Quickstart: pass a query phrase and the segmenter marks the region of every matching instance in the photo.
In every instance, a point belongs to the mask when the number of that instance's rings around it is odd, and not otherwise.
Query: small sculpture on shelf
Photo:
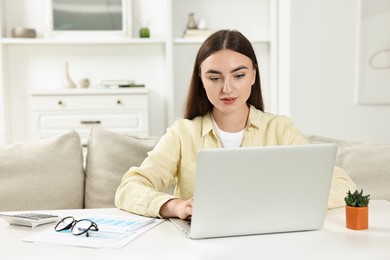
[[[79,86],[82,88],[88,88],[90,84],[90,80],[87,78],[81,78],[79,81]]]
[[[207,29],[207,23],[205,19],[206,18],[200,18],[198,24],[197,23],[197,27],[199,30],[203,30]]]
[[[197,24],[194,16],[194,12],[189,14],[189,19],[187,23],[187,27],[184,33],[183,38],[187,38],[194,39],[198,38],[203,39],[207,37],[213,33],[213,31],[212,31],[207,28],[207,24],[205,19],[201,18]]]

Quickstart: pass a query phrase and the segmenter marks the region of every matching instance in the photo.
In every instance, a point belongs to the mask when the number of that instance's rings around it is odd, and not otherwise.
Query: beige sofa
[[[88,141],[88,152],[84,160],[79,136],[75,131],[71,130],[59,136],[37,140],[17,143],[0,148],[0,211],[54,209],[115,207],[114,198],[116,189],[124,173],[133,165],[139,165],[158,141],[158,137],[138,138],[105,130],[99,126],[91,129]],[[344,168],[359,187],[364,189],[365,193],[370,193],[373,199],[385,199],[390,201],[390,145],[367,144],[337,140],[316,136],[307,136],[310,141],[314,143],[334,142],[339,146],[336,164]]]
[[[91,129],[88,139],[88,151],[85,159],[83,153],[79,135],[73,129],[59,136],[32,141],[15,143],[0,149],[0,211],[46,209],[54,209],[115,207],[114,202],[114,194],[123,174],[132,166],[140,164],[157,142],[159,138],[137,138],[111,132],[99,127]]]

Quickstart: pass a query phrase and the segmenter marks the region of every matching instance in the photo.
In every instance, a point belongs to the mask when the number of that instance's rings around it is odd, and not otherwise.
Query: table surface
[[[0,253],[1,259],[34,259],[38,257],[42,259],[159,259],[241,259],[259,259],[262,255],[270,259],[285,259],[293,257],[300,259],[390,259],[390,202],[382,200],[371,200],[369,207],[369,230],[350,230],[345,227],[345,208],[328,210],[323,228],[315,231],[297,232],[208,239],[194,240],[189,238],[171,222],[166,221],[148,231],[121,249],[94,249],[88,248],[34,244],[20,241],[26,237],[53,228],[54,224],[49,224],[33,228],[8,225],[4,220],[0,219]],[[48,213],[55,213],[61,216],[93,214],[114,214],[118,216],[125,216],[129,213],[116,209],[88,209],[84,210],[68,210],[42,211]]]

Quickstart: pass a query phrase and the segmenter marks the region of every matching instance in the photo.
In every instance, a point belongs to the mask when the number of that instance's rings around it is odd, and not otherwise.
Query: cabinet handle
[[[117,102],[115,102],[119,105],[122,104],[121,100],[117,100]]]
[[[99,124],[102,122],[100,120],[92,121],[94,120],[88,121],[89,120],[83,121],[85,120],[79,122],[82,124]]]
[[[63,105],[63,102],[60,100],[56,103],[61,106]]]

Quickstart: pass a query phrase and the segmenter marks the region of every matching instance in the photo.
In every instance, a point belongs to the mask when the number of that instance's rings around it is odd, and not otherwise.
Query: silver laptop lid
[[[333,144],[314,144],[306,145],[255,147],[227,149],[210,149],[200,151],[198,155],[194,194],[193,210],[190,237],[195,238],[200,238],[245,235],[265,233],[298,231],[318,229],[323,227],[337,147]]]

